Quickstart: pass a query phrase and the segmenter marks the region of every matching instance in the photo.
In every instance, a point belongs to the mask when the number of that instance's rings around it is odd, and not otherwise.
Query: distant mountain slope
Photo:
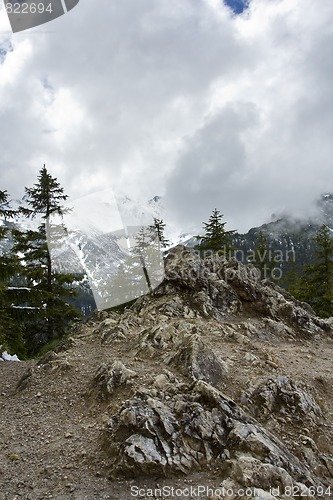
[[[237,255],[238,259],[244,262],[250,257],[256,246],[260,232],[262,232],[266,238],[273,257],[276,255],[280,255],[282,259],[281,264],[282,271],[284,275],[292,268],[297,272],[301,272],[305,264],[309,264],[312,259],[315,247],[313,239],[322,224],[325,224],[331,228],[333,236],[333,193],[327,193],[322,195],[317,204],[318,210],[316,215],[307,219],[298,219],[291,216],[284,216],[272,222],[251,229],[245,234],[236,233],[233,240],[233,244],[239,251]]]
[[[86,313],[91,313],[95,306],[95,302],[92,296],[92,289],[95,294],[105,288],[128,258],[129,245],[133,248],[139,230],[153,224],[155,218],[160,218],[163,209],[160,196],[156,196],[148,201],[134,200],[120,193],[116,198],[111,190],[106,190],[102,192],[93,193],[67,203],[70,210],[64,217],[56,220],[51,220],[51,230],[48,236],[48,241],[54,268],[61,273],[72,273],[80,276],[84,275],[87,279],[82,282],[78,279],[77,284],[78,296],[73,302],[76,307]],[[18,215],[5,224],[20,230],[35,229],[42,221],[37,219],[30,220]],[[10,252],[11,244],[10,233],[8,238],[0,243],[0,253]],[[26,202],[22,200],[13,200],[11,204],[12,209],[16,210]],[[62,228],[63,222],[67,230]]]
[[[333,230],[333,193],[329,192],[322,195],[317,204],[317,214],[311,218],[298,219],[292,216],[284,216],[273,221],[251,229],[245,234],[235,233],[232,244],[237,248],[236,258],[244,263],[250,260],[257,243],[261,231],[267,239],[272,258],[277,255],[281,258],[277,265],[280,269],[282,278],[279,284],[285,286],[284,279],[288,271],[292,270],[301,274],[304,264],[310,263],[313,257],[314,247],[313,239],[321,224],[327,224]],[[84,222],[82,227],[78,229],[77,234],[78,252],[68,252],[63,254],[61,258],[70,270],[75,270],[79,273],[84,272],[84,267],[90,270],[89,279],[98,283],[114,272],[114,268],[120,265],[125,255],[118,246],[118,235],[113,231],[107,232],[104,227],[106,219],[110,218],[108,198],[99,198],[88,199],[82,198],[79,202],[79,207],[86,207],[88,219],[80,212],[80,223]],[[123,195],[116,198],[120,216],[124,224],[151,224],[154,217],[164,219],[163,197],[155,196],[146,202],[131,199],[127,196]],[[193,235],[177,235],[173,228],[167,227],[166,237],[172,241],[174,245],[181,243],[193,248],[198,242]],[[82,289],[79,285],[79,297],[76,302],[79,308],[88,305],[87,312],[94,308],[94,301],[90,294],[87,280]],[[16,227],[24,229],[31,226],[31,222],[19,217],[13,222]],[[0,248],[0,252],[8,251],[9,241],[2,241]],[[22,204],[22,200],[15,200],[12,204],[14,209]],[[102,222],[104,230],[100,228]]]

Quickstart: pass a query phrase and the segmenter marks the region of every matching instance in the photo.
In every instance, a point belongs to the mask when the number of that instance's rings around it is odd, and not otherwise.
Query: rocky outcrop
[[[311,486],[315,485],[309,469],[303,464],[275,437],[249,416],[237,405],[204,381],[197,381],[191,386],[178,388],[176,384],[166,392],[155,390],[143,391],[124,403],[118,412],[110,418],[104,438],[104,446],[108,454],[113,457],[112,468],[112,475],[116,477],[135,477],[141,474],[155,475],[187,474],[192,471],[209,468],[219,472],[222,478],[235,478],[242,486],[262,487],[276,487],[297,481]],[[266,480],[262,481],[262,472]]]
[[[104,363],[100,365],[94,377],[91,385],[94,390],[97,388],[98,394],[101,399],[109,398],[116,390],[117,388],[126,385],[134,378],[138,375],[132,370],[126,368],[124,364],[117,360],[110,365]]]
[[[253,340],[274,341],[283,340],[295,342],[299,339],[319,339],[331,334],[331,324],[316,317],[311,309],[301,304],[275,285],[260,281],[254,268],[213,256],[203,261],[199,256],[183,247],[178,247],[166,260],[166,278],[153,297],[139,299],[132,309],[139,321],[137,337],[131,336],[134,356],[165,367],[150,383],[134,388],[133,393],[110,417],[103,438],[103,448],[111,460],[111,474],[113,478],[159,475],[164,476],[190,474],[194,471],[212,471],[220,476],[222,485],[263,488],[262,498],[271,498],[269,490],[298,484],[304,489],[325,486],[325,476],[331,456],[323,453],[303,435],[302,452],[294,454],[273,431],[274,425],[264,426],[273,417],[299,427],[306,421],[315,426],[326,426],[323,411],[309,391],[285,375],[263,379],[243,393],[237,403],[226,395],[235,378],[232,361],[217,353],[210,342],[215,338],[215,343],[233,342],[250,350],[243,357],[244,363],[277,371],[280,361],[266,351],[254,354],[250,347]],[[314,467],[319,475],[313,474]]]
[[[294,381],[290,380],[286,377],[279,377],[275,379],[270,378],[263,383],[261,383],[246,396],[253,410],[255,416],[263,420],[270,418],[274,415],[287,416],[295,422],[302,424],[307,420],[319,423],[323,422],[323,414],[321,409],[311,394],[306,390],[297,385]]]
[[[333,380],[332,367],[333,349],[332,320],[320,320],[306,304],[299,303],[275,284],[260,280],[254,267],[212,256],[204,260],[184,247],[179,247],[165,259],[165,279],[152,295],[142,297],[121,313],[110,311],[97,312],[83,324],[76,327],[69,339],[24,372],[20,370],[20,380],[13,401],[21,412],[21,396],[27,405],[34,401],[33,414],[45,415],[50,404],[59,417],[56,423],[49,414],[45,444],[55,465],[54,448],[58,452],[61,465],[69,457],[66,467],[71,468],[75,462],[77,443],[89,469],[95,471],[95,477],[112,478],[112,485],[123,485],[121,500],[128,498],[128,485],[140,483],[155,485],[156,481],[181,485],[188,481],[210,482],[220,493],[210,498],[283,500],[293,497],[327,499],[333,491]],[[59,446],[59,422],[67,414],[67,430]],[[40,447],[36,446],[29,459],[33,460]],[[86,448],[86,438],[89,434],[91,447]],[[6,426],[11,424],[7,413]],[[73,413],[77,423],[73,426]]]
[[[281,323],[296,330],[296,332],[305,336],[320,334],[323,330],[332,333],[332,325],[330,320],[323,320],[317,317],[309,305],[296,300],[287,292],[275,284],[266,280],[262,281],[257,269],[251,265],[245,265],[235,259],[227,260],[222,257],[214,256],[203,259],[192,251],[182,246],[178,246],[166,259],[166,279],[156,292],[172,293],[181,291],[184,298],[189,302],[205,317],[215,317],[219,319],[238,312],[242,312],[248,315],[268,318]]]
[[[180,336],[180,339],[176,342],[175,347],[172,353],[164,358],[165,363],[175,367],[182,373],[195,380],[203,380],[216,387],[220,387],[225,384],[226,379],[228,372],[228,368],[226,364],[222,359],[218,358],[214,352],[202,341],[198,335]]]

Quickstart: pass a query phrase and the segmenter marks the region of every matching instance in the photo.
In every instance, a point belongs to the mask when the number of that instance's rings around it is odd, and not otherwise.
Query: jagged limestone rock
[[[164,323],[152,326],[151,328],[145,328],[140,332],[139,337],[139,341],[140,345],[138,349],[143,350],[151,348],[155,349],[159,351],[171,345],[176,342],[176,339],[179,334],[177,326],[173,324],[169,322]]]
[[[294,422],[298,422],[302,425],[304,418],[319,423],[323,421],[323,416],[322,411],[311,394],[286,377],[279,377],[277,378],[270,378],[253,389],[247,396],[248,401],[255,416],[263,421],[269,418],[274,414],[278,414],[282,416],[292,416]]]
[[[221,359],[217,357],[213,350],[206,345],[202,339],[195,321],[189,322],[183,321],[180,323],[164,323],[143,329],[139,335],[139,346],[135,353],[142,353],[150,357],[159,356],[162,354],[164,363],[174,367],[182,374],[194,380],[200,379],[204,380],[217,387],[222,387],[225,381],[228,371],[227,364]]]
[[[265,463],[251,456],[241,455],[235,459],[226,461],[226,469],[229,476],[231,478],[243,487],[260,488],[264,490],[269,490],[272,488],[280,488],[281,492],[287,486],[293,486],[293,479],[289,473],[285,469],[269,463]]]
[[[167,293],[173,293],[174,289],[180,288],[182,292],[186,294],[186,288],[190,293],[187,294],[188,302],[205,317],[215,317],[220,319],[224,314],[237,312],[240,308],[241,304],[236,294],[222,275],[220,276],[218,272],[226,261],[220,258],[203,260],[196,254],[182,246],[178,246],[170,253],[166,259],[165,266],[166,279],[160,288],[160,292]]]
[[[249,393],[242,403],[255,402],[248,405],[248,414],[218,390],[227,390],[229,382],[228,364],[216,355],[206,340],[214,331],[214,339],[234,343],[236,351],[241,348],[237,344],[246,346],[248,356],[244,355],[244,361],[249,368],[278,370],[281,366],[276,356],[249,353],[252,338],[266,341],[282,339],[294,342],[298,338],[319,338],[327,332],[313,312],[274,285],[260,280],[254,267],[212,256],[204,261],[198,255],[183,247],[178,247],[166,258],[166,279],[158,288],[153,297],[142,297],[121,323],[124,338],[134,341],[130,352],[152,364],[168,366],[169,372],[161,371],[149,385],[145,384],[130,397],[110,419],[103,438],[104,448],[112,463],[112,473],[114,477],[185,474],[198,470],[218,470],[223,480],[230,477],[237,485],[259,487],[258,478],[262,478],[263,498],[269,498],[268,486],[285,486],[298,481],[308,485],[317,484],[324,468],[324,457],[311,441],[303,439],[297,457],[273,434],[263,426],[271,414],[277,414],[280,423],[289,416],[293,422],[311,417],[315,425],[322,425],[322,411],[309,393],[284,377],[273,378],[267,386],[263,382]],[[191,385],[180,383],[180,379],[193,381]],[[319,471],[317,477],[311,472],[315,469]]]
[[[172,353],[167,355],[165,362],[176,367],[182,373],[188,376],[194,380],[203,380],[216,387],[222,387],[228,374],[228,368],[225,362],[217,357],[213,351],[203,342],[197,334],[181,334],[178,338]]]
[[[36,364],[44,369],[55,371],[64,372],[71,370],[73,366],[71,362],[62,352],[71,348],[68,346],[76,346],[74,341],[69,343],[65,350],[62,343],[60,346],[61,348],[57,352],[53,351],[47,352]]]
[[[133,371],[126,368],[125,365],[118,360],[117,360],[111,365],[103,363],[98,369],[94,377],[92,384],[92,391],[97,387],[99,396],[103,399],[112,395],[117,388],[123,385],[126,385],[129,381],[137,376],[136,372]]]
[[[55,351],[49,351],[37,362],[37,366],[43,366],[47,365],[53,361],[57,360],[59,356],[58,355]]]
[[[319,335],[326,331],[333,334],[331,321],[318,318],[309,306],[296,300],[284,290],[267,280],[261,281],[259,272],[253,265],[245,265],[233,259],[229,260],[216,256],[212,256],[204,260],[198,255],[186,247],[180,245],[167,255],[165,266],[165,280],[156,291],[157,295],[179,294],[202,317],[222,319],[226,316],[242,311],[273,320],[276,324],[274,333],[279,334],[277,324],[282,323],[281,334],[310,336]]]
[[[138,477],[144,475],[159,474],[168,476],[174,474],[187,474],[195,470],[201,470],[211,466],[220,469],[222,476],[232,475],[243,486],[258,486],[258,476],[264,473],[267,484],[271,479],[274,484],[286,485],[293,481],[304,481],[309,484],[314,484],[309,470],[274,436],[253,419],[245,414],[236,404],[206,382],[197,381],[185,390],[172,393],[161,392],[153,395],[147,390],[124,402],[118,412],[111,417],[104,435],[104,449],[112,459],[112,476],[117,477]]]

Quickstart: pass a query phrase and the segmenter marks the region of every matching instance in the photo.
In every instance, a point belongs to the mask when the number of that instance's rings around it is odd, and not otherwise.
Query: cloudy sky
[[[168,209],[168,215],[185,228],[199,227],[215,207],[223,213],[230,229],[243,231],[269,220],[272,214],[290,211],[298,215],[310,211],[313,200],[323,192],[333,190],[333,0],[250,0],[248,7],[241,12],[242,0],[228,0],[234,11],[221,0],[81,0],[72,11],[45,25],[12,35],[2,2],[0,8],[0,189],[7,189],[13,198],[22,196],[24,187],[33,185],[44,162],[51,173],[56,176],[72,199],[107,188],[145,199],[162,194]]]

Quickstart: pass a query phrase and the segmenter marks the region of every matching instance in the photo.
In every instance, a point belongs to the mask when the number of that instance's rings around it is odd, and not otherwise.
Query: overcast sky
[[[333,0],[251,0],[247,9],[237,15],[220,0],[80,0],[79,4],[67,14],[43,26],[12,35],[2,2],[0,14],[0,189],[7,189],[13,198],[22,196],[24,188],[35,183],[38,172],[45,163],[50,173],[56,176],[72,199],[109,187],[146,200],[161,194],[172,215],[184,229],[201,226],[215,207],[223,213],[230,229],[245,231],[270,219],[272,214],[290,211],[298,215],[309,211],[313,201],[321,193],[333,190]]]

